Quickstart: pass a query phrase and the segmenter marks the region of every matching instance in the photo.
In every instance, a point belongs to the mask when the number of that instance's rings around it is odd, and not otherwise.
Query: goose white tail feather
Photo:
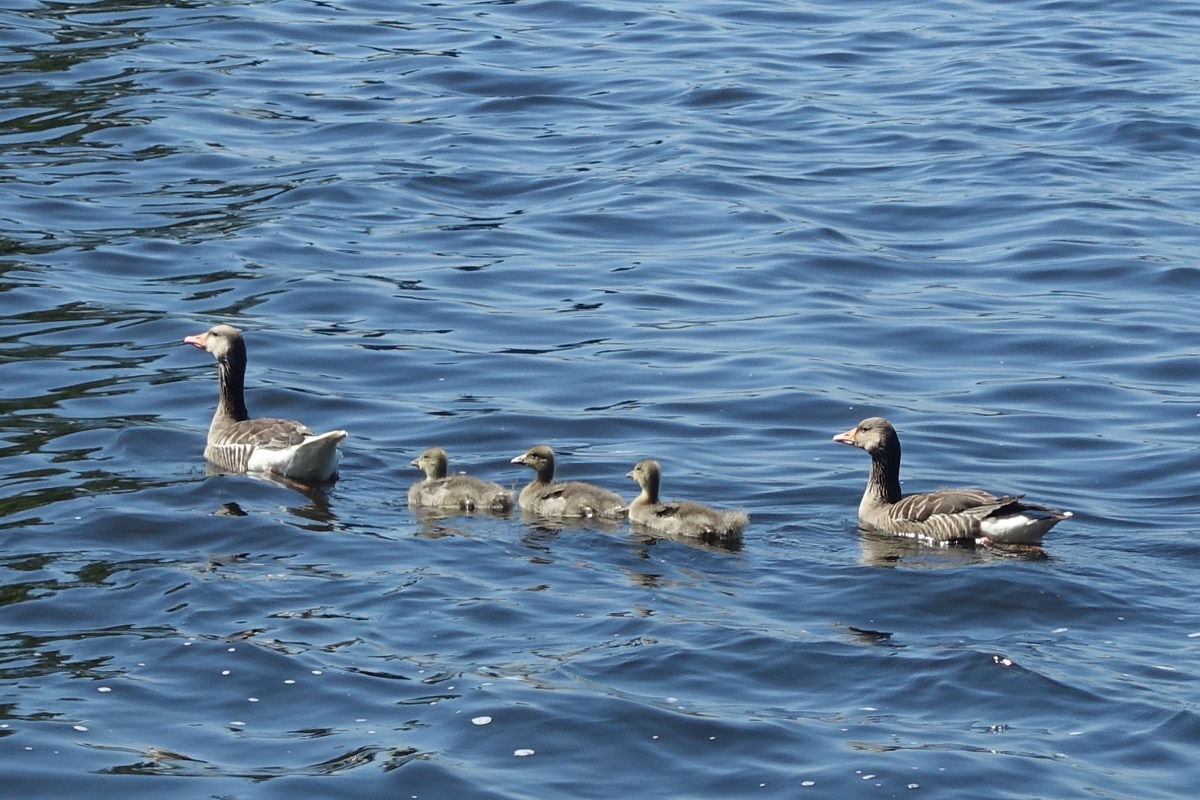
[[[247,464],[247,471],[262,471],[304,481],[328,481],[336,472],[340,457],[338,444],[348,436],[345,430],[337,430],[318,435],[308,436],[301,443],[280,449],[257,447],[252,453]]]

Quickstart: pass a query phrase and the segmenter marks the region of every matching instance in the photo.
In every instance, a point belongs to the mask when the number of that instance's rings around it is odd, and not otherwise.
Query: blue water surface
[[[503,2],[16,0],[0,12],[0,464],[0,773],[7,793],[24,798],[848,798],[1192,798],[1200,722],[1196,356],[1200,287],[1200,10],[1188,2],[759,2]],[[634,495],[627,471],[645,456],[663,462],[664,494],[747,511],[753,519],[740,548],[658,538],[625,525],[411,512],[404,501],[419,451],[440,444],[458,469],[517,488],[530,476],[510,459],[538,442],[557,449],[560,475]],[[932,546],[859,532],[854,518],[869,459],[829,439],[875,413],[891,418],[905,442],[905,489],[973,484],[1073,510],[1040,551]],[[217,390],[212,359],[181,341],[221,321],[246,330],[250,411],[348,431],[340,482],[311,492],[206,468],[201,453]]]

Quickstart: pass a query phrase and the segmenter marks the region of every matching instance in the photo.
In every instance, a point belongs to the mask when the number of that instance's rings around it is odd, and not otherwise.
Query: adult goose
[[[408,493],[408,503],[410,507],[453,508],[465,511],[486,510],[505,513],[512,508],[513,500],[512,493],[498,484],[486,482],[464,474],[448,475],[448,457],[446,451],[439,447],[430,447],[410,463],[424,472],[427,478],[412,485]]]
[[[743,530],[749,522],[749,516],[742,511],[720,510],[696,502],[684,501],[662,502],[659,496],[661,477],[660,463],[650,458],[637,463],[627,476],[636,481],[641,488],[641,493],[629,505],[629,517],[631,521],[666,534],[726,542],[739,540]]]
[[[206,351],[214,356],[218,364],[219,390],[218,404],[208,432],[204,456],[218,467],[231,472],[260,472],[307,483],[328,481],[335,478],[339,458],[338,445],[348,434],[339,429],[318,435],[306,426],[293,420],[270,418],[250,418],[244,402],[244,379],[247,360],[246,350],[241,331],[229,325],[216,325],[204,333],[186,337],[183,341]]]
[[[536,477],[519,493],[518,504],[521,509],[552,517],[579,517],[609,519],[623,519],[629,511],[618,494],[594,485],[580,481],[554,482],[555,462],[555,453],[549,446],[537,445],[512,459],[511,463],[524,464],[534,471]]]
[[[941,489],[927,493],[902,495],[899,478],[901,451],[898,435],[889,420],[873,416],[862,421],[855,427],[833,437],[833,441],[859,447],[871,455],[872,462],[867,484],[858,511],[859,522],[866,528],[938,542],[972,540],[984,544],[1038,545],[1046,533],[1057,523],[1073,515],[1069,512],[1022,502],[1023,495],[1000,496],[978,489]]]

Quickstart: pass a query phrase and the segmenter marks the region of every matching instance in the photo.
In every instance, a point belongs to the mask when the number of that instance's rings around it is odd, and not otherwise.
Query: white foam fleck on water
[[[76,724],[78,725],[73,725],[73,729],[80,732],[87,732],[88,728],[85,726]]]
[[[514,751],[514,756],[519,757],[526,757],[534,755],[535,751],[532,749],[522,748],[524,749],[518,749]]]
[[[811,787],[815,785],[815,781],[810,780],[806,780],[801,782],[801,787]]]
[[[103,686],[97,688],[97,691],[101,693],[108,693],[112,691],[111,687]]]
[[[492,717],[488,716],[478,716],[471,719],[472,724],[479,726],[489,725],[492,721]]]

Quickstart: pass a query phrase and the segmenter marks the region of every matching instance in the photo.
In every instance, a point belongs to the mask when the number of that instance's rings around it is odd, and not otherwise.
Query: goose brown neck
[[[244,345],[240,352],[235,348],[218,360],[219,380],[219,397],[216,418],[235,422],[250,419],[244,401],[244,383],[246,364]]]
[[[888,504],[893,504],[899,501],[902,497],[899,478],[900,453],[897,441],[893,447],[882,448],[872,453],[872,460],[867,487],[867,492]]]
[[[645,479],[642,485],[642,494],[649,503],[654,504],[659,504],[660,482],[660,475],[655,471],[650,471],[645,475]]]

